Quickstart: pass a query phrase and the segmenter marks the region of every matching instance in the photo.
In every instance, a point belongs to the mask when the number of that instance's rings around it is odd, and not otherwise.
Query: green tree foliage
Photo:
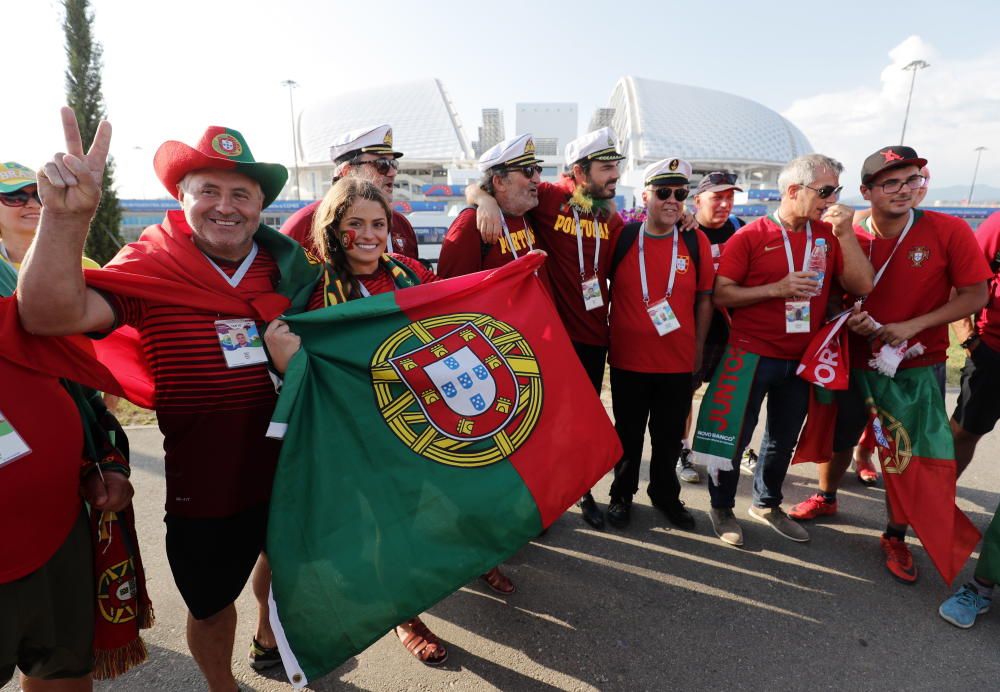
[[[88,149],[94,139],[99,122],[105,117],[105,111],[101,85],[102,51],[100,44],[93,41],[91,30],[94,16],[89,7],[89,0],[63,0],[65,11],[64,30],[66,41],[65,47],[68,61],[66,76],[67,104],[75,111],[79,123],[84,149]],[[109,160],[102,180],[102,198],[91,226],[84,253],[102,265],[114,256],[123,243],[119,233],[121,222],[121,212],[113,181],[114,169],[113,160]]]

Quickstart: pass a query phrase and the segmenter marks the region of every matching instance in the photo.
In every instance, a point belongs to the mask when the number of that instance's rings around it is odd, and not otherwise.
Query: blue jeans
[[[763,400],[767,396],[767,415],[765,431],[754,476],[753,504],[759,507],[778,507],[783,499],[781,488],[808,409],[809,384],[795,374],[799,361],[771,358],[761,356],[751,388],[744,418],[742,431],[732,470],[719,472],[719,486],[709,483],[712,508],[733,508],[740,474],[739,461],[755,430]]]

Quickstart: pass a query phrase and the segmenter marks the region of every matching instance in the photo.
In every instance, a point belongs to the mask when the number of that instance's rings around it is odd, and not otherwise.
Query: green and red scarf
[[[347,302],[352,298],[350,289],[336,274],[331,265],[325,264],[323,273],[324,299],[325,306],[329,306]],[[379,261],[379,266],[390,274],[396,289],[402,289],[412,287],[421,283],[416,273],[409,267],[393,258],[388,254],[383,254]]]

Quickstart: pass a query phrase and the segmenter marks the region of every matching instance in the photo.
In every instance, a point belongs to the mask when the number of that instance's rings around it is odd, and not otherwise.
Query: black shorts
[[[835,426],[833,448],[833,452],[843,452],[852,450],[857,444],[868,422],[869,414],[865,406],[863,395],[855,377],[851,376],[848,390],[835,391],[835,397],[838,405]],[[946,382],[946,371],[944,362],[931,365],[939,385],[943,400]]]
[[[166,552],[175,583],[193,617],[201,621],[223,610],[237,599],[244,587],[265,544],[268,512],[268,505],[261,505],[229,517],[217,518],[190,518],[167,515],[165,519],[166,527]]]
[[[93,551],[88,518],[82,511],[65,541],[43,566],[23,578],[0,585],[0,687],[14,675],[15,666],[30,677],[42,679],[80,678],[91,672],[93,664],[93,642],[96,596],[93,569]]]
[[[984,435],[992,431],[1000,417],[1000,353],[980,341],[966,362],[961,372],[960,395],[952,418],[966,431],[975,435]]]

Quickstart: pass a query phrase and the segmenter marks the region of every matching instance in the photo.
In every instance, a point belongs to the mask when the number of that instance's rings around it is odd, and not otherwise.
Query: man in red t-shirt
[[[889,145],[870,155],[863,164],[861,194],[871,203],[872,215],[855,228],[861,247],[879,273],[876,285],[846,324],[853,332],[850,336],[850,362],[853,369],[873,370],[869,363],[875,346],[922,343],[924,354],[902,361],[900,369],[930,367],[941,386],[941,401],[928,401],[926,406],[943,406],[946,352],[949,345],[948,324],[985,306],[987,298],[986,281],[993,275],[968,225],[959,219],[935,212],[913,209],[913,197],[924,183],[919,169],[927,163],[910,147]],[[852,377],[850,389],[838,395],[838,415],[831,463],[819,465],[819,492],[793,508],[791,515],[804,520],[836,513],[836,490],[851,461],[851,452],[869,418],[856,377]],[[892,523],[891,518],[881,539],[887,569],[899,580],[911,584],[918,575],[905,541],[906,526]],[[864,295],[845,287],[854,296]]]
[[[351,175],[364,177],[376,183],[391,204],[394,192],[394,182],[398,169],[398,160],[403,154],[393,150],[392,130],[389,125],[384,124],[374,127],[366,127],[346,133],[337,139],[330,147],[331,160],[337,164],[333,181]],[[311,238],[313,218],[321,200],[317,200],[296,212],[285,221],[279,231],[296,240],[314,255],[318,254]],[[418,260],[418,240],[411,224],[405,216],[394,210],[390,225],[389,252],[398,253]]]
[[[666,158],[645,169],[642,198],[648,214],[645,222],[628,224],[612,240],[614,264],[611,268],[610,348],[609,355],[612,402],[616,428],[623,447],[623,458],[616,464],[606,520],[620,529],[628,525],[632,499],[638,488],[639,471],[647,422],[652,448],[647,492],[653,505],[662,511],[671,523],[683,529],[694,529],[695,521],[680,499],[680,485],[674,469],[681,451],[681,439],[692,401],[691,374],[697,370],[712,314],[711,292],[714,281],[713,261],[709,239],[698,229],[681,232],[678,227],[689,190],[690,163],[677,158]]]
[[[189,609],[186,640],[211,690],[236,688],[230,664],[236,625],[235,601],[253,571],[253,591],[260,610],[250,660],[252,667],[263,667],[281,662],[267,615],[270,574],[264,555],[268,503],[280,445],[265,436],[276,398],[261,347],[231,350],[232,334],[250,329],[263,334],[264,325],[249,317],[188,305],[180,293],[172,303],[87,288],[79,261],[89,224],[100,198],[100,182],[110,142],[110,125],[102,122],[90,152],[84,154],[74,113],[63,109],[67,155],[57,155],[37,176],[44,206],[33,250],[20,273],[19,308],[24,328],[38,334],[107,333],[122,323],[136,328],[152,374],[158,417],[165,448],[167,555],[175,582]],[[288,302],[276,289],[286,287],[277,260],[307,265],[302,249],[292,248],[280,234],[259,223],[262,209],[276,198],[288,177],[282,165],[256,162],[239,131],[210,126],[194,148],[180,142],[165,142],[157,151],[153,165],[164,187],[180,201],[182,210],[169,213],[161,225],[148,228],[137,243],[124,248],[104,269],[120,267],[122,291],[142,275],[191,284],[225,299],[226,305]],[[308,296],[310,286],[300,285],[295,293]]]
[[[839,176],[843,169],[841,163],[820,154],[810,154],[790,161],[779,174],[780,202],[777,212],[742,227],[727,243],[721,257],[714,292],[714,303],[733,312],[729,346],[759,356],[746,399],[740,437],[732,467],[719,471],[717,480],[710,483],[713,528],[722,541],[741,546],[743,533],[732,512],[740,473],[736,463],[753,434],[764,397],[769,398],[766,428],[754,477],[753,502],[748,512],[753,519],[768,524],[784,537],[801,542],[809,540],[808,533],[781,510],[783,481],[808,408],[808,383],[796,375],[798,363],[814,333],[822,326],[833,279],[850,292],[866,293],[871,287],[872,270],[851,228],[852,210],[834,203],[840,191]],[[822,256],[821,245],[826,245],[824,276],[808,270],[815,246],[817,258]]]
[[[438,276],[447,278],[502,266],[533,249],[537,241],[525,214],[538,205],[538,190],[542,160],[535,157],[535,146],[531,134],[524,134],[504,141],[491,148],[480,157],[478,165],[484,176],[479,184],[480,190],[494,198],[502,213],[502,235],[494,245],[485,243],[476,225],[476,211],[470,207],[462,211],[448,229],[441,248],[437,271]]]
[[[527,215],[540,247],[548,253],[546,269],[555,305],[580,360],[598,395],[602,387],[608,348],[607,293],[607,272],[611,256],[610,240],[624,224],[612,207],[619,175],[619,161],[625,157],[617,152],[617,139],[611,128],[605,127],[577,138],[566,145],[565,158],[568,173],[559,184],[542,183],[538,185],[539,204]],[[477,186],[469,186],[466,191],[468,203],[479,206],[478,215],[484,219],[481,229],[485,242],[495,243],[502,233],[496,201]],[[583,519],[594,528],[603,528],[604,516],[589,492],[580,502]]]

